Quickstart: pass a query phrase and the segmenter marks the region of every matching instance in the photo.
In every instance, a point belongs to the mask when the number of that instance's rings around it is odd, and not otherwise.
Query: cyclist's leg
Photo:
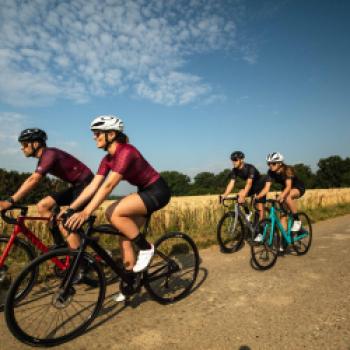
[[[135,263],[135,257],[133,248],[131,240],[126,237],[120,237],[119,242],[122,258],[123,263],[126,270],[131,270]],[[117,226],[113,224],[112,217],[113,213],[121,201],[116,201],[109,206],[106,210],[105,214],[106,218],[109,222],[120,230]],[[140,229],[144,224],[146,220],[146,216],[133,216],[128,218],[133,221],[138,228],[139,233]],[[119,214],[119,211],[116,213]]]
[[[106,214],[111,223],[129,239],[131,240],[136,238],[139,233],[139,227],[137,223],[140,217],[145,217],[147,214],[147,209],[142,199],[137,193],[133,193],[123,198],[119,203],[113,204],[111,205],[115,207],[111,210],[109,206],[108,211]]]
[[[292,214],[296,214],[297,212],[297,204],[296,199],[300,198],[301,194],[299,189],[295,188],[292,188],[285,201]]]
[[[122,232],[127,238],[131,239],[140,250],[136,263],[133,268],[133,272],[139,272],[147,267],[154,253],[154,247],[145,238],[140,232],[139,227],[136,222],[140,217],[144,217],[162,208],[169,202],[171,195],[169,187],[163,179],[159,178],[158,180],[144,189],[138,190],[140,191],[123,198],[113,211],[111,218],[111,223]]]
[[[82,184],[76,186],[72,186],[62,191],[51,194],[51,196],[55,201],[58,206],[67,206],[71,204],[79,195],[88,183]],[[70,233],[64,228],[62,223],[59,223],[58,227],[63,236],[66,238],[68,244],[71,249],[78,249],[80,245],[80,238],[78,234],[74,233]],[[83,209],[82,207],[78,209]]]
[[[286,203],[291,211],[294,221],[291,230],[295,232],[295,231],[299,231],[301,226],[301,222],[298,215],[297,210],[297,203],[296,199],[300,198],[304,193],[305,189],[296,188],[292,188],[292,189],[286,199]]]
[[[265,215],[265,209],[266,199],[266,195],[255,201],[255,209],[258,210],[259,214],[259,221],[261,221],[264,219]],[[252,195],[257,195],[261,193],[264,188],[266,184],[266,176],[262,176],[257,182],[255,186],[253,187],[251,191],[250,191]]]
[[[40,216],[49,218],[52,214],[51,210],[56,204],[56,200],[50,195],[45,197],[38,202],[36,206],[37,208],[37,210]]]
[[[285,213],[281,213],[280,215],[280,219],[282,226],[286,232],[287,228],[288,224],[287,225],[288,221],[288,217]]]
[[[140,232],[139,224],[142,218],[147,215],[147,209],[145,204],[138,193],[133,193],[123,198],[115,207],[110,217],[110,221],[119,231],[123,233],[126,239],[122,239],[120,243],[122,250],[123,259],[126,269],[133,269],[136,263],[132,243],[129,241],[133,241],[140,250],[139,256],[147,256],[145,268],[147,266],[153,254],[153,247]]]
[[[259,232],[260,228],[261,228],[260,223],[261,222],[264,220],[265,215],[265,211],[266,195],[255,202],[255,208],[258,212],[258,217],[259,223],[256,224],[255,232],[256,236],[255,238],[255,242],[261,242],[263,238],[263,236],[261,232]]]

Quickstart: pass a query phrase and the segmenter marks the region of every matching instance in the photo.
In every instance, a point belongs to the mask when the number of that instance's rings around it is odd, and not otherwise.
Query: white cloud
[[[160,104],[171,105],[180,105],[187,104],[202,98],[209,100],[213,90],[203,78],[185,71],[185,65],[193,55],[229,48],[237,49],[236,44],[237,29],[231,13],[220,2],[203,0],[155,0],[151,1],[141,0],[130,1],[116,0],[79,0],[60,2],[46,0],[24,1],[2,0],[0,15],[0,100],[13,105],[39,105],[51,103],[55,98],[67,98],[80,103],[85,102],[93,95],[117,94],[128,91]],[[245,48],[239,50],[247,61],[253,62],[255,58],[251,52]]]
[[[0,155],[7,157],[11,157],[20,153],[19,145],[17,141],[20,132],[23,128],[23,125],[26,120],[26,117],[18,113],[6,112],[0,112],[0,126],[1,124],[0,133]],[[3,160],[0,162],[3,163]]]

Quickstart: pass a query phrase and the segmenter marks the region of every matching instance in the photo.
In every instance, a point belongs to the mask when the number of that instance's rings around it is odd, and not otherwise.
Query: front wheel
[[[33,346],[51,346],[63,343],[81,334],[91,323],[97,315],[102,306],[105,293],[105,282],[103,273],[99,265],[88,255],[83,255],[80,262],[89,267],[90,273],[95,275],[94,279],[101,281],[96,288],[92,288],[76,275],[69,286],[65,286],[70,269],[77,256],[78,252],[65,248],[59,248],[38,257],[23,270],[10,288],[5,308],[5,316],[8,327],[12,334],[20,341]],[[32,288],[24,297],[19,300],[15,297],[29,276],[36,270],[40,271],[39,275]],[[66,272],[57,274],[56,262],[68,261]]]
[[[146,289],[154,299],[161,303],[169,303],[177,301],[188,295],[197,278],[199,267],[199,255],[197,247],[191,238],[185,234],[180,232],[173,232],[163,235],[155,244],[155,254],[150,265],[144,274],[144,284]]]
[[[235,252],[241,247],[244,237],[244,227],[241,218],[236,216],[235,212],[229,211],[223,215],[218,224],[217,229],[217,239],[222,252],[229,253]]]
[[[300,212],[299,214],[298,212],[299,219],[301,222],[301,227],[299,231],[297,232],[292,232],[293,238],[293,246],[298,255],[303,255],[307,253],[310,248],[312,240],[312,227],[311,222],[306,213]]]
[[[259,224],[259,233],[262,234],[263,238],[261,242],[255,242],[251,245],[251,249],[252,261],[257,268],[262,270],[266,270],[272,267],[276,262],[278,256],[279,242],[279,236],[277,231],[272,225],[270,219],[263,219]]]
[[[35,254],[34,250],[30,245],[18,238],[16,238],[13,243],[4,264],[0,269],[0,310],[3,310],[7,294],[11,284],[23,269],[35,258]],[[37,275],[37,271],[33,269],[31,274],[27,275],[26,284],[23,281],[22,288],[17,291],[16,298],[19,299],[24,296],[31,287],[34,282]],[[3,236],[0,239],[0,255],[2,255],[11,237]]]

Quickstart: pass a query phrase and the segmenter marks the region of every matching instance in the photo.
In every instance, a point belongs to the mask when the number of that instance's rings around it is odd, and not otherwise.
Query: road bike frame
[[[25,224],[26,221],[44,221],[49,222],[50,218],[39,217],[33,216],[26,216],[29,208],[22,206],[14,206],[8,210],[17,209],[21,209],[21,215],[16,218],[12,218],[5,215],[6,211],[1,211],[1,215],[3,219],[6,223],[14,225],[13,231],[10,236],[7,244],[3,252],[0,257],[0,270],[4,267],[6,259],[18,235],[22,233],[37,249],[44,253],[49,252],[49,247],[46,246]],[[53,260],[57,267],[63,270],[67,269],[67,264],[63,264],[60,260],[55,259]]]
[[[282,235],[283,238],[288,245],[293,243],[304,238],[308,235],[308,232],[304,230],[301,232],[295,232],[294,238],[291,233],[291,229],[293,224],[293,218],[290,213],[287,213],[283,208],[277,209],[275,208],[275,204],[279,202],[273,200],[268,200],[266,201],[272,203],[269,213],[269,218],[271,221],[271,228],[268,243],[269,247],[272,245],[274,230],[276,226],[277,226]],[[281,211],[283,213],[288,216],[287,226],[287,230],[285,230],[277,214],[277,211]],[[268,225],[265,225],[263,233],[263,241],[265,241],[268,229]]]
[[[255,233],[255,228],[258,222],[256,219],[255,219],[251,221],[247,220],[245,213],[241,210],[241,207],[243,207],[245,212],[246,208],[248,209],[251,214],[252,212],[248,207],[246,204],[241,204],[237,202],[238,198],[238,196],[234,196],[236,197],[231,197],[223,199],[223,205],[226,207],[230,207],[227,205],[225,205],[225,201],[228,200],[234,201],[234,209],[229,210],[235,213],[235,217],[233,227],[229,229],[231,230],[229,231],[234,232],[236,228],[239,216],[242,219],[243,223],[252,235],[251,239],[255,238],[253,236]],[[253,215],[255,216],[255,212]]]

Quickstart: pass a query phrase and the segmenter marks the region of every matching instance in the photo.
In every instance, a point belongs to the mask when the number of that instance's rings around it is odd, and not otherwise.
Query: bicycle
[[[247,204],[241,204],[237,202],[238,196],[225,198],[220,202],[229,209],[230,205],[225,205],[225,201],[234,201],[234,210],[231,209],[224,214],[218,222],[217,231],[217,240],[222,252],[229,253],[236,252],[241,246],[245,238],[250,245],[253,242],[257,231],[257,226],[259,223],[259,213],[255,208],[254,212],[248,208]]]
[[[10,209],[1,211],[1,217],[7,224],[14,225],[13,231],[10,236],[2,234],[0,236],[0,311],[3,310],[7,292],[12,282],[18,275],[37,255],[35,248],[41,253],[45,253],[52,249],[59,247],[67,247],[66,243],[58,229],[56,221],[56,216],[59,212],[59,206],[54,209],[52,221],[50,218],[31,216],[27,216],[28,211],[28,207],[19,205],[13,205]],[[54,245],[47,247],[26,225],[26,221],[38,221],[51,222],[52,227],[51,232],[53,239]],[[28,277],[27,286],[23,286],[23,290],[18,292],[17,298],[21,298],[31,287],[37,276],[37,271],[33,270],[32,275]],[[56,267],[56,272],[67,270],[68,261],[55,261]],[[85,278],[86,282],[92,285],[97,283],[87,273],[80,277]],[[13,210],[20,210],[20,215],[16,218],[8,216],[6,213]],[[108,282],[112,282],[115,277],[110,271],[108,274]],[[25,240],[17,236],[23,233]],[[99,260],[99,256],[95,256],[95,260]]]
[[[260,232],[262,235],[262,239],[260,243],[257,243],[251,246],[252,259],[254,263],[259,269],[264,270],[271,268],[276,262],[277,258],[281,251],[285,252],[288,248],[293,248],[297,255],[303,255],[307,253],[310,248],[312,240],[312,227],[311,222],[306,213],[300,212],[298,214],[301,225],[300,231],[295,232],[291,231],[294,221],[292,213],[281,205],[277,200],[269,199],[266,201],[272,205],[269,211],[269,218],[262,221],[260,225]],[[278,212],[287,217],[287,230],[284,229],[278,216]]]
[[[81,237],[81,244],[79,249],[74,251],[64,248],[56,249],[38,257],[23,270],[14,282],[9,290],[5,310],[5,316],[8,327],[14,336],[19,340],[27,344],[38,346],[51,346],[61,344],[83,333],[96,317],[101,309],[105,297],[106,285],[104,273],[90,254],[85,251],[87,247],[91,247],[120,278],[120,291],[129,298],[133,294],[139,292],[143,286],[156,301],[166,304],[177,301],[189,294],[196,280],[199,269],[199,255],[197,247],[191,238],[184,233],[178,232],[166,233],[155,242],[155,254],[149,267],[144,271],[136,274],[126,273],[123,267],[118,265],[98,243],[98,237],[91,237],[93,232],[121,235],[112,225],[93,226],[96,217],[91,216],[88,220],[84,229],[78,231]],[[31,273],[40,269],[40,276],[25,297],[19,300],[15,297],[22,284]],[[89,286],[82,282],[75,283],[75,277],[79,268],[82,263],[89,268],[89,272],[99,283],[94,287]],[[70,256],[71,264],[62,277],[54,273],[55,267],[51,260],[60,259]],[[150,216],[144,227],[143,233],[147,235]]]

